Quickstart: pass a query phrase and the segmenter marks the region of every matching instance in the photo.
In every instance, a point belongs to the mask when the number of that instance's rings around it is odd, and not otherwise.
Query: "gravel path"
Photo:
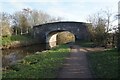
[[[87,63],[86,52],[88,51],[83,48],[78,47],[80,46],[74,45],[72,46],[71,47],[71,53],[69,57],[67,58],[66,59],[62,69],[60,71],[57,78],[92,78],[91,72],[90,71],[88,67],[88,61]]]

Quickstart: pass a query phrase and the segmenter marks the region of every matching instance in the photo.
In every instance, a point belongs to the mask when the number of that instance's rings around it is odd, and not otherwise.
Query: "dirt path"
[[[83,48],[78,47],[80,46],[74,45],[73,45],[71,49],[71,53],[69,57],[67,58],[66,59],[62,69],[61,69],[59,73],[58,78],[92,78],[91,72],[90,71],[88,67],[88,61],[87,63],[86,52],[88,51]]]

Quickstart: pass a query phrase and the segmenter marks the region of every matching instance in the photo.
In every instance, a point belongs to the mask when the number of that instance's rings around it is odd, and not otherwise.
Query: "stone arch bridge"
[[[40,43],[49,43],[50,38],[57,35],[54,34],[57,34],[59,32],[68,31],[74,34],[76,40],[84,40],[88,39],[89,34],[88,33],[88,29],[87,24],[89,23],[77,22],[55,22],[53,23],[48,23],[40,25],[37,25],[33,27],[33,32],[34,38],[38,39]]]

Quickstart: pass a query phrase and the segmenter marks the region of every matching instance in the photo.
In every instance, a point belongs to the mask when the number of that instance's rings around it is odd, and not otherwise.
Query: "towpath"
[[[60,71],[57,78],[92,78],[92,76],[89,68],[88,65],[87,56],[86,58],[87,50],[86,49],[79,47],[81,46],[76,45],[72,45],[70,51],[71,49],[70,53],[71,52],[68,58],[66,58],[65,63],[64,62],[63,67]]]

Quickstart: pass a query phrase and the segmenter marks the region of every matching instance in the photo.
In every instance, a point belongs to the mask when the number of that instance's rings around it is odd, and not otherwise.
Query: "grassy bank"
[[[38,44],[40,42],[36,39],[35,39],[31,36],[27,34],[23,35],[16,35],[8,36],[0,37],[0,49],[7,49],[20,47],[27,46],[35,44]]]
[[[8,45],[14,41],[22,41],[20,42],[24,41],[27,41],[31,39],[32,39],[32,38],[26,35],[11,35],[13,36],[9,36],[1,37],[0,40],[0,45]]]
[[[118,54],[116,50],[115,49],[111,49],[111,50],[97,52],[93,52],[89,54],[88,55],[88,59],[90,60],[91,68],[95,74],[97,78],[117,78],[118,76],[118,58],[120,58],[120,56],[118,56]]]
[[[96,78],[109,78],[107,79],[114,78],[118,78],[118,73],[119,67],[118,69],[119,64],[118,63],[118,59],[120,58],[119,54],[116,49],[111,49],[104,51],[92,52],[88,53],[87,56],[90,66],[91,71],[92,69],[93,75],[95,75]],[[94,43],[93,42],[83,41],[79,41],[75,43],[83,47],[89,47],[87,48],[91,47],[90,48],[94,46]]]
[[[26,57],[15,65],[11,67],[11,70],[3,73],[3,79],[8,78],[10,79],[15,78],[25,79],[28,78],[36,78],[34,79],[43,78],[55,78],[57,76],[57,72],[58,72],[60,67],[61,67],[63,63],[65,58],[69,55],[69,50],[66,45],[61,45],[57,47],[56,47],[51,50],[46,51],[42,52],[37,52],[37,53]]]
[[[75,44],[83,47],[93,47],[94,43],[89,41],[76,41]]]

